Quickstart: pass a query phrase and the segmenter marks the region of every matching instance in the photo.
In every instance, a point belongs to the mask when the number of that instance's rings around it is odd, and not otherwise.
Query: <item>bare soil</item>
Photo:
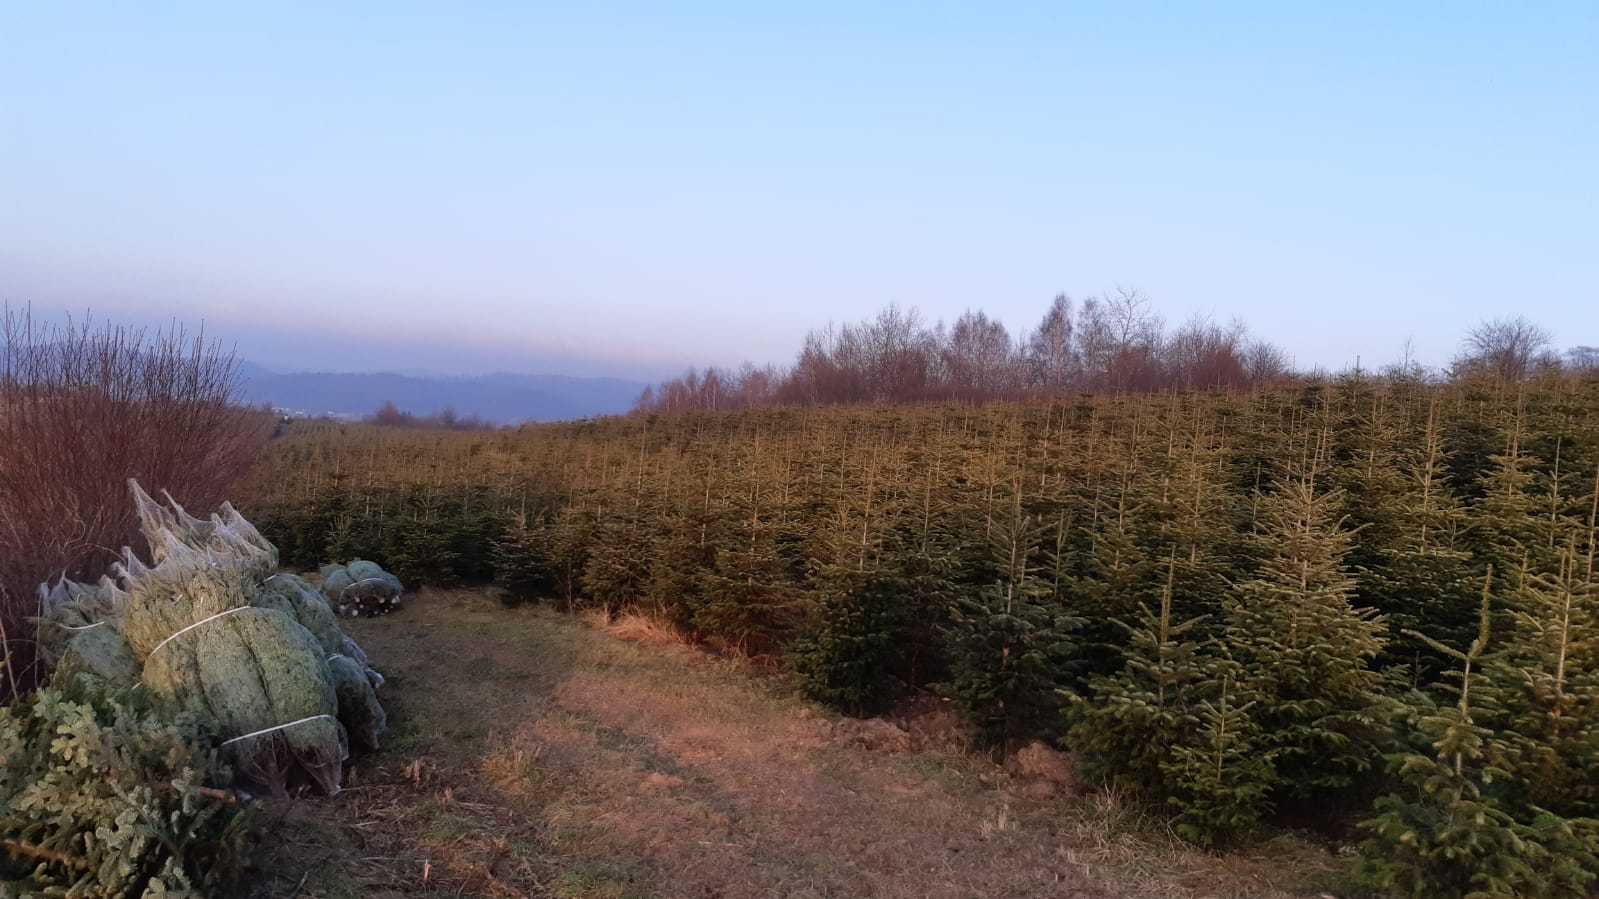
[[[639,619],[616,625],[538,610],[506,610],[479,591],[427,591],[393,617],[352,622],[350,629],[389,680],[382,694],[393,728],[383,752],[356,760],[340,797],[266,804],[267,843],[256,892],[269,897],[411,897],[415,896],[694,897],[1279,897],[1320,894],[1335,868],[1326,853],[1288,838],[1225,858],[1190,851],[1104,791],[1050,796],[964,748],[932,709],[905,727],[911,744],[889,752],[848,736],[855,731],[743,661],[708,656]]]

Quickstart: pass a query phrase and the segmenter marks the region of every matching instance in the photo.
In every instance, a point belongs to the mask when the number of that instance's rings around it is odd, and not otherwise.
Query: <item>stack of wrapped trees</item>
[[[215,736],[240,780],[277,796],[308,788],[330,795],[338,792],[349,747],[374,750],[387,724],[375,692],[383,681],[357,645],[339,629],[334,611],[316,588],[293,574],[277,572],[277,549],[228,503],[208,519],[194,518],[168,496],[164,505],[130,482],[149,549],[149,564],[127,549],[112,578],[89,586],[64,580],[41,591],[47,656],[56,661],[58,676],[88,675],[114,687],[139,684],[174,710],[191,715]]]
[[[340,616],[359,616],[370,617],[386,614],[399,608],[404,588],[399,579],[372,561],[357,559],[345,564],[323,565],[319,572],[322,579],[322,592]]]

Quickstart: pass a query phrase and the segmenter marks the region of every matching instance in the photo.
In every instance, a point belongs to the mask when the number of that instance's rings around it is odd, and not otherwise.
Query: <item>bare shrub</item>
[[[190,334],[177,325],[154,331],[84,321],[50,325],[35,321],[30,309],[0,306],[0,623],[9,639],[3,654],[10,669],[0,666],[0,702],[27,688],[38,672],[31,670],[35,585],[60,574],[89,580],[99,575],[118,550],[136,534],[136,514],[125,485],[131,476],[154,489],[164,489],[190,508],[206,509],[221,501],[232,484],[246,472],[270,430],[269,418],[235,403],[237,359],[201,334]]]
[[[1509,382],[1521,381],[1532,375],[1541,357],[1548,353],[1551,345],[1551,335],[1547,330],[1522,316],[1512,316],[1484,321],[1469,331],[1454,362],[1456,376],[1472,377],[1479,376]]]

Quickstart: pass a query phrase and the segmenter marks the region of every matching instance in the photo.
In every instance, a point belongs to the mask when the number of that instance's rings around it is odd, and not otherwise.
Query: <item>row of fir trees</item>
[[[1362,877],[1377,890],[1413,896],[1589,895],[1599,868],[1599,595],[1594,572],[1599,533],[1599,383],[1563,379],[1533,384],[1436,385],[1359,377],[1256,393],[1081,397],[1029,404],[785,410],[635,417],[466,434],[306,422],[278,441],[254,478],[248,510],[294,562],[371,557],[413,583],[497,582],[507,600],[645,610],[703,642],[782,657],[809,694],[850,714],[876,714],[912,691],[937,690],[957,702],[984,743],[1000,753],[1026,739],[1058,739],[1096,779],[1131,790],[1192,842],[1222,848],[1284,822],[1358,835]]]

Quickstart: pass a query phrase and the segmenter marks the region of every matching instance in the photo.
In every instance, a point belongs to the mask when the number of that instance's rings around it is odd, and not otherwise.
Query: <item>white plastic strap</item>
[[[96,622],[87,625],[79,626],[68,625],[46,619],[44,622],[69,631],[81,631],[99,627],[107,622],[102,621]]]
[[[159,643],[151,650],[150,655],[152,656],[170,641],[183,634],[206,623],[252,607],[247,606],[230,609],[203,619],[183,628],[169,636]]]
[[[333,715],[320,714],[300,719],[292,722],[263,729],[226,740],[221,745],[225,746],[238,741],[251,738],[295,726],[304,723],[322,719],[335,720]]]
[[[366,583],[375,582],[385,582],[385,579],[380,577],[371,577],[352,582],[341,589],[340,594],[341,601],[348,590],[355,586]]]

